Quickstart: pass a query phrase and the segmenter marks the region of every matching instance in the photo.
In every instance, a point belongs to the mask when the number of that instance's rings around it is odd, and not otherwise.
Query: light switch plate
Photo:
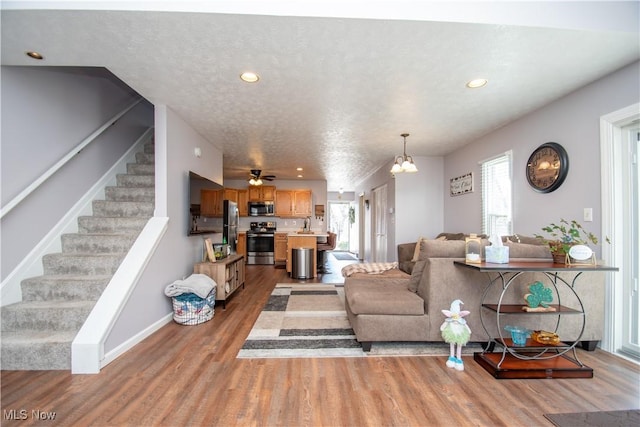
[[[584,216],[583,218],[585,222],[592,222],[593,220],[593,209],[591,208],[584,208]]]

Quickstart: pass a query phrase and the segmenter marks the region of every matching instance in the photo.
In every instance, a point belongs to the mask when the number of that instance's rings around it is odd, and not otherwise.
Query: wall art
[[[470,172],[464,175],[450,179],[450,196],[456,196],[461,195],[473,192],[473,174],[474,173]]]

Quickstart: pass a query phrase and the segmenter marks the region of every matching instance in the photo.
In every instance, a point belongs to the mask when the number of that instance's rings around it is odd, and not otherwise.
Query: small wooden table
[[[223,306],[226,310],[226,301],[241,285],[244,289],[245,283],[245,260],[243,254],[232,254],[225,258],[214,262],[203,262],[194,264],[194,273],[204,274],[212,278],[216,283],[216,301],[222,301]]]
[[[486,326],[483,313],[488,312],[495,313],[499,337],[491,338],[487,348],[481,352],[474,353],[474,359],[497,379],[512,378],[593,378],[593,370],[580,362],[575,351],[575,347],[584,331],[585,310],[582,303],[574,288],[576,281],[584,272],[603,271],[618,271],[619,268],[601,265],[569,265],[550,262],[512,262],[507,264],[481,263],[468,263],[464,261],[454,261],[455,265],[488,274],[490,280],[482,296],[480,316],[482,325],[487,335],[491,337]],[[558,323],[561,316],[568,314],[583,315],[582,331],[573,343],[540,344],[528,338],[524,347],[515,347],[511,339],[503,336],[500,324],[500,316],[504,314],[519,314],[526,315],[533,314],[522,311],[522,304],[502,304],[503,297],[515,279],[522,274],[529,272],[539,272],[545,275],[557,290],[558,285],[566,285],[573,293],[580,307],[576,308],[565,307],[560,304],[555,305],[556,311],[544,314],[558,316]],[[489,291],[496,283],[502,287],[502,292],[497,303],[489,303],[485,301]],[[562,272],[576,273],[569,282],[557,275]],[[494,352],[495,345],[502,347],[502,352]],[[491,279],[491,273],[496,275]]]

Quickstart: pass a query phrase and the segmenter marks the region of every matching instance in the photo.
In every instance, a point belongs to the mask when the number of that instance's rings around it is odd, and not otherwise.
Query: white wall
[[[105,78],[109,73],[102,69],[81,70],[63,67],[11,67],[3,66],[1,70],[1,144],[1,192],[3,206],[10,201],[100,126],[140,96],[121,82]],[[3,281],[70,209],[113,165],[153,123],[153,111],[150,104],[143,102],[81,152],[2,219],[2,251],[1,270]]]
[[[142,331],[149,328],[172,312],[171,300],[163,294],[167,285],[192,273],[194,263],[201,261],[203,242],[202,236],[188,236],[189,214],[188,208],[189,198],[188,172],[193,171],[214,181],[222,182],[222,152],[196,132],[180,117],[170,109],[162,105],[156,107],[156,216],[160,212],[165,212],[169,218],[168,229],[136,288],[105,343],[105,354]],[[201,149],[202,155],[199,159],[193,154],[196,147]]]
[[[532,113],[493,132],[446,156],[444,163],[444,196],[445,230],[452,232],[481,232],[481,198],[479,161],[509,150],[513,150],[513,180],[514,232],[526,235],[541,233],[540,228],[561,218],[578,220],[597,235],[601,236],[600,141],[599,120],[600,116],[638,102],[640,98],[640,62],[636,62],[570,94]],[[525,167],[529,156],[536,147],[550,141],[560,143],[568,153],[570,166],[568,175],[563,185],[553,193],[541,194],[530,189],[525,174]],[[450,197],[448,191],[449,179],[473,171],[475,182],[475,192],[468,195]],[[583,223],[583,211],[585,207],[592,208],[594,221],[590,223]]]

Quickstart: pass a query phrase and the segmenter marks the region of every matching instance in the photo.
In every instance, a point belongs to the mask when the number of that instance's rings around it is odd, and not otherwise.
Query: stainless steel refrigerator
[[[224,200],[223,213],[224,211],[223,220],[223,241],[230,245],[231,253],[235,254],[236,252],[238,234],[239,214],[237,203],[229,200]]]

